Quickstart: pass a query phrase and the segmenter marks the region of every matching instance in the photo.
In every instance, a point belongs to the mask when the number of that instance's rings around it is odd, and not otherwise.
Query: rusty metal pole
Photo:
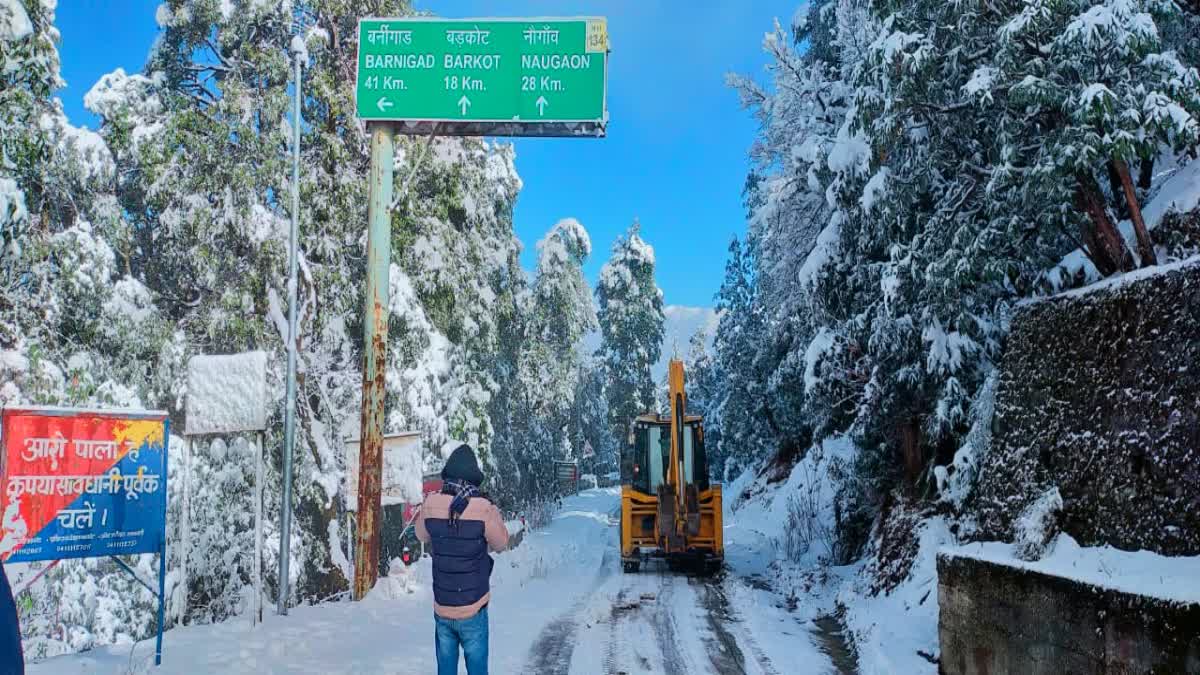
[[[382,449],[385,407],[385,371],[387,350],[390,250],[390,209],[393,187],[394,130],[389,122],[373,122],[368,124],[371,134],[371,160],[369,174],[367,277],[364,329],[364,363],[355,561],[354,598],[359,601],[373,588],[378,576],[380,546]]]

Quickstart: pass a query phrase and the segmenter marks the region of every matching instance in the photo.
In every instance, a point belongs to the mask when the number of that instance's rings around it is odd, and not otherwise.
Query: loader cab
[[[670,457],[670,418],[646,415],[636,419],[622,463],[622,482],[642,494],[655,495],[667,476]],[[682,426],[683,471],[686,482],[695,485],[700,492],[709,488],[709,475],[701,417],[687,418]]]

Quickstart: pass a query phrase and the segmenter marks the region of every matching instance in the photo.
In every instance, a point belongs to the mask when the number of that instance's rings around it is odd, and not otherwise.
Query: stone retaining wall
[[[940,672],[945,675],[1049,675],[1106,673],[1135,674],[1200,673],[1200,604],[1172,602],[1098,587],[1082,582],[982,560],[943,553],[938,556]]]

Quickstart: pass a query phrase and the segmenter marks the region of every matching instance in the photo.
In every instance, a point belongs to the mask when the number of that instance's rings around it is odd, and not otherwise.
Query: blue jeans
[[[457,675],[460,644],[463,652],[468,675],[487,675],[488,663],[488,622],[487,607],[485,606],[473,617],[461,620],[445,619],[435,614],[435,645],[438,670],[438,675]]]

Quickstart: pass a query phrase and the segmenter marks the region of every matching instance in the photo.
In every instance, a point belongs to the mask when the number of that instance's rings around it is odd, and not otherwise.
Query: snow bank
[[[1018,304],[1024,305],[1049,299],[1072,297],[1079,297],[1099,291],[1105,291],[1114,290],[1127,285],[1156,276],[1188,268],[1194,265],[1200,265],[1200,254],[1186,259],[1170,263],[1142,268],[1117,276],[1111,277],[1084,287],[1069,290],[1048,297],[1024,301]]]
[[[749,579],[759,592],[758,604],[790,604],[792,619],[803,622],[840,614],[847,636],[858,653],[859,673],[936,674],[936,665],[928,659],[938,655],[938,621],[936,555],[941,546],[956,542],[943,517],[920,520],[911,515],[911,529],[904,536],[914,539],[908,570],[892,590],[881,590],[879,579],[892,573],[879,550],[873,549],[862,560],[846,566],[829,565],[834,540],[839,486],[835,477],[845,473],[839,468],[854,460],[858,450],[849,438],[835,437],[812,449],[793,468],[786,481],[771,485],[752,468],[727,486],[725,524],[726,561],[737,578]],[[807,547],[788,547],[789,534],[804,529],[816,535]],[[754,589],[740,589],[739,594],[755,594]],[[810,622],[810,633],[821,632]]]
[[[368,599],[390,601],[400,600],[417,593],[422,587],[420,570],[417,565],[407,566],[399,558],[393,558],[389,563],[387,575],[378,579],[375,586],[368,595]]]
[[[434,673],[431,558],[424,557],[410,567],[392,559],[387,572],[362,602],[331,602],[293,607],[286,618],[266,611],[263,623],[251,630],[243,618],[221,622],[174,627],[165,634],[162,667],[153,667],[154,640],[98,647],[86,652],[52,658],[27,666],[31,675],[64,675],[126,673],[184,674],[201,673]],[[591,597],[609,614],[612,599],[597,586],[607,580],[621,580],[616,561],[604,553],[615,550],[615,527],[602,516],[619,508],[618,490],[605,489],[564,497],[562,512],[545,528],[525,533],[528,542],[517,549],[494,555],[495,565],[491,579],[491,666],[494,673],[525,673],[531,641],[551,622]],[[214,556],[211,563],[219,565],[222,558]]]
[[[734,553],[734,558],[749,552],[760,561],[741,560],[757,566],[777,559],[808,567],[830,562],[836,550],[836,518],[839,483],[831,478],[853,462],[858,449],[847,437],[832,437],[812,448],[792,469],[785,482],[775,487],[765,486],[752,468],[731,484],[725,498],[726,510],[725,521],[727,546],[733,541],[746,546],[756,537],[762,540],[755,551]]]
[[[1155,196],[1145,207],[1142,214],[1148,228],[1155,228],[1169,212],[1185,213],[1200,207],[1200,159],[1189,163],[1164,183]]]
[[[938,628],[938,600],[936,554],[946,543],[955,541],[943,517],[933,517],[916,525],[917,551],[907,577],[895,588],[888,592],[872,593],[871,586],[875,581],[875,574],[869,565],[862,566],[853,583],[843,588],[836,601],[846,609],[845,621],[858,652],[860,672],[865,674],[878,673],[934,674],[938,669],[930,659],[939,655]]]
[[[1082,547],[1068,534],[1060,534],[1052,543],[1046,556],[1036,562],[1018,559],[1015,545],[1001,542],[983,542],[942,548],[941,552],[947,555],[966,557],[1056,576],[1112,590],[1143,595],[1172,602],[1187,603],[1200,603],[1200,556],[1184,557],[1163,556],[1149,551],[1125,551],[1108,546]]]

